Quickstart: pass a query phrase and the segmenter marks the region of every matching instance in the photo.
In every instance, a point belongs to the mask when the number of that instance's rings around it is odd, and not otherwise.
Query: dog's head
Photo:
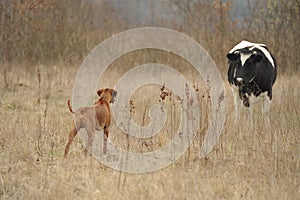
[[[117,91],[111,88],[106,88],[104,89],[99,89],[97,92],[97,93],[100,98],[101,99],[105,100],[109,103],[114,103],[115,99],[117,95]]]

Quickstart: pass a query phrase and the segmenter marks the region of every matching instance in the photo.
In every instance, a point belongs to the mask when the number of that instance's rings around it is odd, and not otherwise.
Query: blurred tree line
[[[33,64],[38,62],[47,63],[51,62],[62,61],[66,64],[71,64],[75,62],[81,61],[94,46],[109,36],[111,30],[117,31],[122,27],[117,18],[107,4],[104,2],[95,7],[89,1],[75,0],[0,0],[0,25],[1,29],[0,40],[0,50],[1,60],[8,62],[12,62]]]
[[[176,3],[185,17],[185,21],[183,29],[191,36],[201,43],[209,52],[223,72],[227,70],[226,63],[226,54],[232,47],[243,39],[260,43],[265,43],[271,51],[276,59],[280,73],[289,73],[300,72],[300,0],[259,0],[253,1],[247,0],[245,9],[243,13],[233,13],[233,18],[230,12],[233,6],[233,2],[229,0],[227,1],[221,0],[203,1],[179,0],[174,2]]]
[[[75,63],[81,63],[85,56],[99,43],[115,33],[139,26],[147,26],[147,24],[128,24],[106,0],[91,1],[77,0],[0,0],[0,7],[0,58],[2,63],[11,63],[28,64],[62,62],[67,65],[71,65]],[[252,1],[248,0],[244,16],[232,14],[233,0],[166,0],[170,7],[176,7],[176,15],[181,21],[166,21],[156,16],[155,26],[161,26],[181,31],[198,41],[207,49],[212,57],[223,72],[227,70],[226,62],[226,52],[243,39],[266,44],[272,52],[277,61],[280,73],[300,72],[300,0],[261,0]]]

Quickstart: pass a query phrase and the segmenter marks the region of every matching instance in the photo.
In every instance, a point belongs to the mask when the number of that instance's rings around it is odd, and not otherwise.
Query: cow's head
[[[257,62],[260,62],[263,58],[262,54],[258,52],[259,51],[254,49],[250,50],[249,48],[242,48],[244,49],[237,50],[233,52],[227,54],[227,58],[232,62],[240,62],[241,66],[250,65]]]
[[[230,63],[235,63],[236,68],[235,71],[235,83],[240,86],[249,84],[255,77],[257,65],[255,64],[258,63],[263,59],[263,55],[262,54],[259,50],[255,49],[251,49],[247,47],[247,48],[240,49],[233,52],[231,52],[227,54],[227,58],[228,58]]]

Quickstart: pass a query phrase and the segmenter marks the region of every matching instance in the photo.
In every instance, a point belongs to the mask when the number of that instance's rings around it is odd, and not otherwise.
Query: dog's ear
[[[114,98],[117,96],[117,91],[115,90],[113,90],[112,95]]]
[[[101,89],[97,91],[98,96],[101,96],[104,91],[105,90]]]
[[[112,104],[115,100],[116,95],[117,97],[117,91],[113,89],[110,89],[111,96],[112,96],[111,102]]]

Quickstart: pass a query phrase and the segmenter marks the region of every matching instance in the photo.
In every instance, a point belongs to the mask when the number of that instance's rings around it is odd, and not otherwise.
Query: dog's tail
[[[68,99],[67,104],[68,102],[69,111],[74,114],[76,113],[72,110],[72,109],[70,101],[70,99]]]

